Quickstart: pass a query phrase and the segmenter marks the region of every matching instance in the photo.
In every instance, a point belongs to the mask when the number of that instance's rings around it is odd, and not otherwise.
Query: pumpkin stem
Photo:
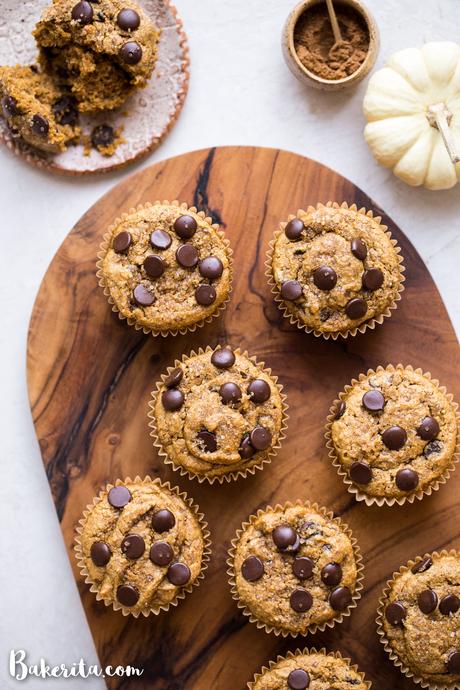
[[[460,162],[460,156],[456,153],[451,131],[449,127],[452,119],[452,114],[444,103],[441,102],[428,106],[427,111],[427,118],[431,126],[437,128],[441,135],[449,155],[453,164]]]

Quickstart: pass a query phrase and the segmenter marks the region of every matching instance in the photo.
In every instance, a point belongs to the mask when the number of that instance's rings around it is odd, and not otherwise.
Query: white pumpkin
[[[393,170],[394,174],[410,185],[415,186],[423,185],[429,189],[435,190],[452,188],[460,179],[460,124],[460,46],[452,42],[432,42],[424,45],[421,49],[411,48],[397,52],[389,60],[386,66],[371,77],[364,100],[364,113],[368,122],[364,134],[371,151],[379,163]]]

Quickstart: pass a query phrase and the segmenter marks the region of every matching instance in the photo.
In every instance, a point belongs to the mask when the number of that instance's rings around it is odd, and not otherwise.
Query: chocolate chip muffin
[[[457,406],[444,388],[419,369],[390,365],[385,369],[381,367],[362,376],[345,389],[333,406],[326,436],[334,463],[351,491],[368,502],[387,503],[410,501],[429,493],[447,478],[457,456],[456,449],[458,432]]]
[[[285,410],[284,397],[275,377],[264,366],[246,353],[225,347],[214,350],[210,348],[176,362],[162,378],[153,394],[150,417],[156,446],[165,459],[184,474],[211,482],[235,479],[259,468],[271,458],[283,437]]]
[[[421,556],[400,569],[388,583],[380,603],[378,622],[378,631],[387,652],[401,671],[418,682],[429,684],[429,688],[457,688],[460,684],[460,555],[456,551],[444,552]]]
[[[365,680],[364,674],[358,671],[357,667],[351,664],[350,660],[344,658],[337,652],[327,654],[325,649],[318,650],[314,649],[298,650],[294,653],[288,652],[286,657],[279,656],[276,661],[270,662],[269,667],[263,667],[260,673],[256,674],[253,681],[248,684],[249,690],[365,690],[370,690],[371,683]]]
[[[230,245],[220,230],[205,214],[178,202],[158,202],[140,207],[117,220],[104,239],[98,265],[101,284],[115,310],[132,325],[154,334],[168,334],[193,330],[218,313],[228,298],[231,289],[232,267]]]
[[[209,534],[202,516],[191,500],[174,488],[148,477],[143,480],[137,477],[134,481],[127,479],[103,490],[85,512],[79,524],[75,550],[81,571],[99,599],[117,609],[122,609],[123,614],[146,615],[164,610],[173,605],[188,592],[201,576],[209,557]]]
[[[348,527],[323,508],[299,501],[295,506],[289,503],[260,511],[249,518],[232,542],[229,562],[232,592],[239,606],[258,626],[283,635],[303,635],[333,625],[351,612],[360,596],[362,573],[360,552]]]
[[[135,3],[122,0],[100,0],[96,3],[71,0],[54,0],[44,11],[33,33],[40,49],[40,61],[46,70],[70,89],[78,100],[81,112],[96,111],[115,108],[122,104],[134,88],[145,86],[154,69],[159,35],[157,29],[143,10]]]
[[[299,327],[326,337],[353,335],[369,326],[379,323],[393,310],[402,290],[403,270],[399,249],[386,228],[372,213],[346,204],[329,203],[325,206],[319,203],[316,208],[310,207],[307,211],[299,210],[296,216],[290,216],[288,222],[281,223],[270,248],[267,266],[269,279],[277,299],[286,316]]]
[[[41,74],[35,65],[29,66],[0,66],[0,94],[2,114],[13,133],[38,149],[52,153],[64,151],[70,143],[79,139],[80,133],[78,108],[75,99],[57,86],[47,74]]]

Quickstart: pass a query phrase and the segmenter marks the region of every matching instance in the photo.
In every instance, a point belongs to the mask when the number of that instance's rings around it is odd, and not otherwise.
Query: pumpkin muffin
[[[400,503],[428,493],[446,479],[453,465],[458,435],[457,406],[443,388],[427,374],[423,374],[421,370],[400,365],[396,368],[390,365],[385,369],[381,367],[364,375],[347,387],[333,406],[328,436],[334,462],[347,483],[369,502]]]
[[[388,583],[380,603],[378,622],[379,634],[387,652],[398,667],[408,676],[430,688],[457,688],[460,684],[460,555],[454,551],[428,554],[409,563],[401,568]]]
[[[272,243],[267,264],[269,280],[286,316],[299,327],[326,337],[353,335],[371,325],[382,322],[399,299],[403,281],[400,251],[388,231],[372,213],[342,204],[330,203],[325,206],[320,204],[305,211],[301,210],[280,225]]]
[[[357,667],[351,664],[350,660],[344,658],[337,652],[328,654],[324,648],[319,651],[315,649],[298,650],[294,653],[290,652],[284,657],[279,656],[276,661],[270,662],[269,667],[263,667],[261,671],[248,686],[249,690],[308,690],[349,690],[369,690],[372,684],[365,680],[364,674],[358,671]]]
[[[127,479],[103,490],[85,512],[77,530],[76,555],[81,569],[97,598],[117,609],[121,608],[124,614],[145,615],[165,610],[184,596],[201,575],[209,556],[209,534],[196,506],[176,489],[148,477],[142,481],[138,476],[134,481]]]
[[[232,272],[230,247],[222,232],[205,214],[178,202],[156,202],[139,208],[119,218],[104,239],[98,265],[101,283],[116,311],[132,325],[157,334],[184,332],[204,323],[217,313],[227,300],[230,292]]]
[[[225,347],[186,356],[165,374],[153,395],[150,414],[155,444],[167,461],[182,472],[203,481],[230,480],[254,471],[268,461],[276,450],[283,436],[285,407],[281,388],[269,370],[245,353]]]
[[[332,625],[350,613],[360,596],[361,584],[361,558],[358,547],[347,526],[324,509],[306,502],[293,505],[289,503],[261,510],[244,524],[233,541],[229,561],[232,592],[239,606],[251,621],[271,632],[284,635],[303,635]]]

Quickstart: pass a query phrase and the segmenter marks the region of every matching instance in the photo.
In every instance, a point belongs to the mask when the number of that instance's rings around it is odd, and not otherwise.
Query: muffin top
[[[201,321],[212,315],[228,296],[231,284],[231,267],[230,250],[220,231],[201,213],[182,205],[158,203],[141,208],[123,217],[111,231],[109,244],[101,263],[101,270],[104,281],[116,306],[122,315],[146,328],[161,332],[185,328]]]
[[[363,675],[354,669],[345,659],[323,652],[305,650],[282,659],[269,668],[263,670],[261,674],[254,683],[250,684],[251,690],[307,690],[352,690],[369,690],[370,684],[364,680]]]
[[[176,599],[181,590],[194,582],[201,571],[204,548],[204,537],[197,515],[179,495],[157,481],[146,481],[136,480],[123,483],[102,492],[83,520],[80,537],[82,558],[90,580],[96,587],[101,598],[108,603],[117,602],[134,613],[153,610],[166,606]]]
[[[361,492],[376,497],[399,498],[424,489],[440,477],[451,464],[456,444],[457,430],[456,411],[444,391],[417,369],[388,367],[371,373],[352,385],[350,389],[342,395],[332,426],[332,441],[339,460],[348,474],[350,480],[356,484]]]
[[[288,313],[299,323],[322,333],[336,333],[345,332],[387,311],[397,298],[401,282],[401,272],[399,259],[393,243],[377,219],[350,208],[319,204],[317,208],[299,212],[286,223],[281,223],[281,228],[275,236],[272,259],[272,272],[279,294]]]
[[[443,553],[419,558],[411,568],[398,573],[390,585],[390,589],[383,603],[382,627],[391,648],[405,666],[416,675],[431,682],[438,682],[446,685],[460,681],[460,555],[455,552]]]
[[[358,569],[352,541],[341,524],[309,504],[286,505],[265,510],[250,518],[250,524],[245,526],[235,545],[234,562],[234,575],[237,597],[256,619],[270,627],[292,633],[306,634],[311,626],[323,624],[336,618],[349,609],[357,592]]]
[[[155,394],[154,407],[155,424],[159,442],[171,461],[193,474],[211,478],[246,470],[266,460],[278,443],[282,426],[283,404],[280,389],[275,380],[263,367],[238,350],[233,351],[226,347],[191,356],[170,371]]]

